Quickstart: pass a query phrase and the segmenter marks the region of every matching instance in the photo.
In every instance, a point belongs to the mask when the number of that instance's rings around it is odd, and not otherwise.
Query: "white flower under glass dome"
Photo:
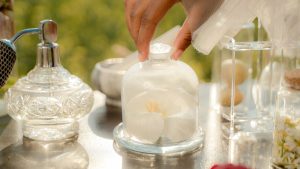
[[[158,43],[150,46],[149,60],[144,62],[139,63],[131,67],[125,75],[123,80],[122,95],[122,107],[123,123],[116,127],[114,134],[116,143],[120,146],[142,152],[151,153],[171,153],[175,152],[186,151],[197,148],[202,144],[203,134],[199,126],[198,103],[198,78],[192,69],[183,62],[172,60],[170,56],[171,51],[171,47],[164,44]]]

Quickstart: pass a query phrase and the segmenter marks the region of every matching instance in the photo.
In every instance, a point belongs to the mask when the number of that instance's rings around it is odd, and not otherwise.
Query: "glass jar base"
[[[113,107],[120,107],[121,109],[121,100],[111,98],[107,97],[106,100],[106,105]]]
[[[233,135],[235,133],[241,132],[258,133],[266,133],[273,132],[273,119],[264,119],[260,118],[262,119],[256,119],[241,121],[235,121],[233,126],[231,126],[231,122],[229,121],[223,120],[221,125],[222,137],[228,140],[233,131]],[[234,129],[231,129],[231,127],[234,127]]]
[[[24,123],[23,126],[23,134],[24,136],[33,140],[49,141],[60,140],[70,138],[75,136],[78,135],[79,126],[77,121],[72,123],[54,124],[38,124]]]
[[[234,120],[239,122],[248,121],[254,119],[255,119],[259,116],[256,111],[245,110],[242,112],[236,111],[234,114]],[[221,111],[222,118],[226,120],[231,121],[232,119],[231,120],[232,115],[229,108],[222,108]]]
[[[122,149],[130,150],[131,151],[149,154],[166,155],[172,155],[183,154],[191,152],[203,147],[204,139],[204,134],[202,130],[198,130],[200,131],[192,138],[188,140],[179,143],[175,143],[171,145],[166,146],[162,146],[153,144],[144,144],[133,140],[129,138],[125,135],[124,128],[122,123],[121,123],[117,126],[116,126],[113,133],[116,146]]]

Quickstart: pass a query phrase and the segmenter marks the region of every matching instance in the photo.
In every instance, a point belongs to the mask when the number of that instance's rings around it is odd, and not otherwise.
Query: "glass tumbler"
[[[259,129],[263,130],[271,128],[271,110],[265,110],[272,103],[264,98],[270,98],[270,89],[272,85],[273,73],[273,65],[277,65],[273,62],[271,53],[272,43],[265,41],[243,42],[237,42],[233,39],[231,39],[224,44],[223,45],[223,49],[221,53],[220,76],[220,88],[219,101],[221,114],[223,118],[223,121],[228,122],[224,125],[225,130],[227,130],[228,137],[230,130],[237,131],[256,131]],[[262,91],[262,85],[264,85],[264,91]],[[261,119],[269,119],[265,122]]]

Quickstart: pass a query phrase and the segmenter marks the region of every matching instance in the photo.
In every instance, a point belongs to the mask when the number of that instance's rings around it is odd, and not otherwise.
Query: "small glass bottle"
[[[276,110],[275,127],[273,135],[274,139],[273,146],[273,163],[275,168],[286,169],[298,169],[300,165],[300,69],[295,68],[284,71],[283,86],[278,93],[278,97],[276,106]]]
[[[85,115],[91,110],[93,103],[93,93],[90,87],[75,76],[70,74],[60,63],[59,49],[59,45],[55,43],[57,36],[57,27],[56,23],[50,20],[41,21],[40,30],[40,37],[42,42],[38,45],[36,66],[24,77],[18,80],[15,85],[8,90],[5,96],[8,114],[14,119],[22,123],[23,133],[24,136],[34,140],[42,140],[47,141],[65,139],[78,135],[78,124],[77,120]]]
[[[117,127],[114,132],[116,143],[120,146],[140,152],[159,154],[166,153],[173,153],[192,150],[200,146],[203,140],[203,134],[198,123],[198,78],[192,69],[183,62],[177,61],[171,59],[171,47],[164,44],[158,43],[150,46],[149,61],[139,63],[130,68],[124,77],[122,91],[122,103],[123,123]]]

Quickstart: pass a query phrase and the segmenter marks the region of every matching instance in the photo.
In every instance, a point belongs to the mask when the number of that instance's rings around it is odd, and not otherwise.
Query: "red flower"
[[[249,169],[247,167],[240,165],[226,164],[222,165],[216,165],[212,166],[212,168],[210,169]]]

